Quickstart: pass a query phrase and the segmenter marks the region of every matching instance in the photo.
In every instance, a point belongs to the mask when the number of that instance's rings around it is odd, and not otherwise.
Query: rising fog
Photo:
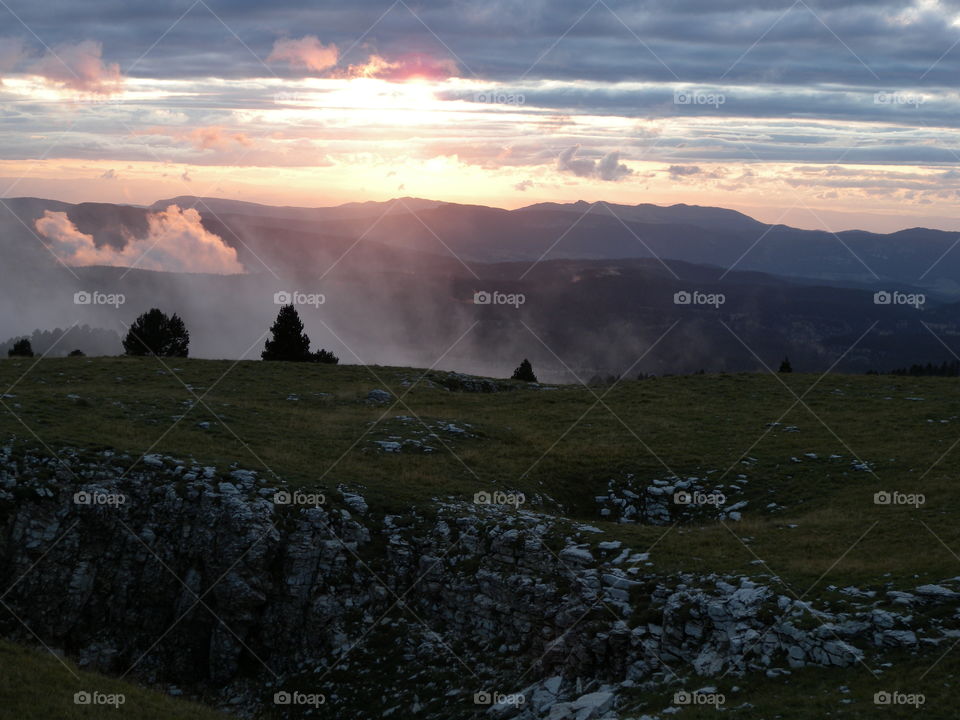
[[[190,355],[198,358],[257,359],[281,304],[296,304],[314,349],[332,350],[343,363],[447,369],[505,378],[527,357],[542,381],[571,382],[625,375],[767,370],[789,355],[795,368],[811,371],[885,371],[913,364],[951,360],[947,351],[919,320],[948,333],[957,328],[952,298],[927,290],[922,312],[912,306],[878,305],[852,261],[846,279],[788,277],[727,269],[723,255],[740,255],[753,230],[731,235],[750,218],[732,217],[726,236],[714,237],[689,224],[690,208],[652,210],[680,214],[676,221],[634,226],[672,252],[717,259],[695,263],[638,256],[645,248],[607,211],[588,216],[568,235],[560,235],[571,224],[569,206],[524,213],[411,200],[316,209],[276,208],[224,201],[178,198],[146,208],[101,204],[70,205],[47,200],[9,199],[0,204],[0,299],[0,341],[41,330],[87,325],[123,335],[136,316],[153,307],[182,316],[191,334]],[[725,301],[717,307],[676,304],[677,292],[720,293]],[[779,251],[766,255],[758,251],[743,261],[798,267]],[[896,261],[904,273],[928,263],[920,254]],[[108,349],[79,347],[86,352],[120,354],[119,339]],[[50,353],[61,356],[75,349],[67,338]],[[728,212],[705,209],[707,226]],[[799,233],[788,228],[774,231],[785,243]],[[813,232],[805,244],[830,242]],[[867,238],[879,254],[885,239]],[[918,245],[938,256],[939,246]],[[937,273],[951,262],[948,255],[937,267]],[[937,243],[953,243],[945,232]],[[863,334],[876,321],[876,332]]]
[[[283,301],[296,304],[314,348],[322,347],[337,353],[342,363],[443,368],[503,377],[509,375],[524,356],[539,357],[547,352],[516,320],[516,308],[474,306],[472,293],[485,287],[458,263],[426,255],[408,255],[398,264],[380,248],[353,241],[302,256],[283,245],[290,240],[281,233],[265,239],[235,221],[220,235],[203,228],[198,210],[171,205],[145,213],[146,232],[140,235],[111,215],[114,206],[98,206],[98,216],[86,233],[71,219],[72,207],[46,201],[5,201],[15,211],[0,210],[4,262],[0,271],[0,292],[6,312],[0,313],[0,340],[33,332],[82,325],[113,330],[122,336],[136,315],[154,306],[183,317],[191,334],[190,355],[198,358],[258,359],[269,329]],[[560,363],[550,362],[553,372],[544,367],[545,379],[563,375]],[[499,326],[498,316],[510,321],[491,337],[490,320]],[[59,357],[73,349],[65,343],[50,353]]]

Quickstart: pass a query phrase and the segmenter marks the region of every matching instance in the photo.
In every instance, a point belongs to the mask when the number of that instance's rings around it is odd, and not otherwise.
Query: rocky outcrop
[[[629,524],[669,525],[675,522],[686,522],[718,519],[736,521],[741,520],[741,512],[749,502],[737,498],[742,489],[739,484],[719,485],[710,483],[707,479],[699,477],[655,479],[651,482],[641,481],[632,474],[628,474],[623,477],[609,480],[606,494],[595,497],[600,516],[607,520]],[[747,482],[745,475],[738,475],[738,482],[743,484]]]
[[[454,372],[435,372],[428,375],[429,380],[439,386],[454,392],[481,393],[490,393],[506,391],[514,391],[521,388],[517,383],[499,382],[495,380]]]
[[[32,633],[92,668],[189,691],[248,715],[277,700],[284,715],[306,712],[296,697],[325,699],[311,709],[337,718],[390,717],[456,718],[475,715],[479,703],[496,716],[552,719],[618,717],[618,693],[624,688],[682,682],[690,675],[784,671],[807,664],[842,666],[860,661],[866,648],[917,644],[916,628],[908,628],[904,617],[866,602],[846,613],[819,612],[774,586],[739,577],[659,574],[647,555],[627,549],[591,528],[537,513],[491,505],[445,502],[405,515],[374,516],[359,491],[342,488],[327,497],[314,489],[287,489],[244,469],[204,467],[155,454],[128,469],[135,458],[63,452],[63,463],[7,447],[0,457],[0,570],[9,587],[0,610],[0,630],[8,636],[32,642]],[[955,590],[930,584],[899,600],[910,606],[953,600]]]

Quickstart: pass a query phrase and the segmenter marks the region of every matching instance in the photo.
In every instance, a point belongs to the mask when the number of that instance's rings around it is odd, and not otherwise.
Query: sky
[[[736,208],[762,220],[812,228],[890,230],[918,226],[960,230],[960,90],[960,0],[777,0],[577,0],[295,1],[211,0],[135,3],[125,0],[0,0],[0,196],[144,204],[181,195],[224,197],[278,205],[321,206],[405,196],[515,208],[539,202],[685,203]]]

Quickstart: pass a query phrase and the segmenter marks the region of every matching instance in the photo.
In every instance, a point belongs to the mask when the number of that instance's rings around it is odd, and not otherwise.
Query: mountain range
[[[6,314],[0,338],[79,323],[121,332],[145,308],[158,305],[180,312],[194,331],[193,354],[203,357],[258,357],[256,341],[275,314],[274,293],[292,290],[323,292],[326,303],[300,312],[315,343],[333,348],[345,362],[432,365],[440,356],[442,365],[495,375],[509,372],[524,355],[550,369],[546,376],[567,379],[608,373],[762,369],[789,353],[797,369],[886,370],[916,362],[952,360],[960,286],[960,251],[953,251],[960,235],[917,227],[885,235],[861,231],[831,233],[764,224],[734,210],[689,205],[539,204],[513,210],[409,198],[314,208],[276,207],[232,200],[184,196],[159,201],[148,207],[98,203],[71,204],[34,198],[6,198],[0,205],[0,249],[7,260],[0,295],[20,311]],[[247,274],[227,276],[105,267],[65,268],[54,258],[55,244],[37,234],[35,222],[47,211],[65,213],[79,232],[93,237],[98,246],[119,249],[150,232],[148,217],[173,205],[198,210],[204,229],[234,249]],[[92,288],[123,293],[126,303],[118,308],[73,305],[72,293]],[[519,306],[475,306],[477,291],[524,296]],[[724,297],[718,306],[678,305],[675,295],[688,292]],[[876,291],[923,297],[923,306],[874,303]]]

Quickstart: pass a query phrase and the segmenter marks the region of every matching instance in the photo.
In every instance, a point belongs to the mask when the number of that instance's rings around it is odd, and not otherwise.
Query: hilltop
[[[244,634],[243,644],[182,665],[197,641],[221,643],[205,611],[168,637],[140,669],[218,704],[260,708],[267,692],[233,676],[264,673],[256,658],[282,674],[281,687],[323,692],[334,701],[320,711],[350,718],[410,707],[416,693],[424,717],[468,717],[475,706],[441,699],[489,689],[525,693],[561,718],[578,706],[576,676],[597,677],[589,703],[655,713],[670,706],[674,691],[716,685],[736,717],[761,718],[792,696],[799,717],[873,718],[872,693],[899,688],[927,694],[926,717],[938,717],[937,689],[959,669],[951,654],[927,675],[958,629],[948,610],[960,590],[952,547],[960,547],[955,479],[944,456],[955,442],[960,386],[951,378],[734,374],[632,380],[609,386],[534,385],[411,368],[184,360],[76,358],[0,361],[5,413],[0,420],[8,490],[0,498],[0,528],[41,527],[53,517],[82,521],[83,533],[45,557],[40,578],[22,583],[32,621],[45,635],[62,633],[40,615],[59,573],[75,573],[76,553],[102,555],[87,596],[69,592],[62,612],[82,618],[95,611],[161,630],[170,619],[109,586],[174,597],[184,591],[162,567],[147,589],[129,532],[139,532],[175,574],[201,572],[215,613]],[[102,665],[84,620],[61,639],[89,662],[116,673],[153,643],[153,630],[99,639],[116,645],[115,664]],[[447,663],[426,668],[439,697],[422,698],[424,676],[398,677],[402,653],[448,656],[443,641],[475,673],[472,678]],[[532,667],[543,641],[529,635],[527,614],[537,627],[589,615],[559,636],[568,649]],[[77,492],[125,494],[119,521],[109,508],[78,511],[69,498]],[[8,545],[0,560],[26,570],[49,541],[32,535],[27,553]],[[303,637],[278,612],[298,614],[301,601],[326,620]],[[411,607],[369,638],[369,622],[390,606],[392,592]],[[776,645],[729,644],[733,627],[778,639]],[[278,505],[277,493],[325,499],[315,508]],[[876,504],[877,492],[911,496],[913,504]],[[723,497],[714,504],[684,504],[675,493]],[[221,594],[218,577],[232,566],[229,594]],[[424,617],[442,636],[422,635]],[[509,625],[516,647],[501,646]],[[653,657],[645,648],[652,638],[660,649]],[[638,640],[615,644],[620,631]],[[5,630],[29,643],[12,624]]]
[[[828,556],[832,542],[822,528],[835,527],[838,555],[847,529],[859,520],[867,526],[890,510],[873,506],[873,493],[887,489],[925,493],[931,501],[916,514],[891,514],[880,556],[890,570],[900,562],[913,573],[929,562],[929,571],[945,570],[933,556],[917,558],[907,542],[919,518],[932,522],[960,508],[946,453],[960,425],[960,384],[949,378],[828,375],[710,374],[621,381],[614,386],[534,385],[487,378],[471,384],[467,375],[411,368],[314,365],[181,359],[74,358],[0,361],[0,387],[8,387],[26,373],[3,401],[8,411],[0,419],[3,435],[32,446],[34,431],[48,448],[111,449],[139,465],[146,450],[215,465],[244,467],[294,487],[313,487],[332,492],[339,484],[359,490],[379,515],[427,506],[439,499],[466,501],[483,490],[525,493],[526,509],[604,526],[605,533],[652,535],[651,528],[607,522],[597,498],[631,475],[639,483],[697,476],[727,492],[729,502],[747,500],[743,518],[772,540],[784,537],[786,524],[814,522],[822,529],[814,534]],[[680,541],[665,554],[679,567],[706,550],[718,569],[748,571],[734,545],[684,552]],[[795,566],[800,573],[809,560],[773,543],[782,573]],[[723,539],[725,530],[707,522],[696,530]],[[387,392],[383,401],[369,399],[370,391]],[[954,530],[944,527],[948,544]]]

